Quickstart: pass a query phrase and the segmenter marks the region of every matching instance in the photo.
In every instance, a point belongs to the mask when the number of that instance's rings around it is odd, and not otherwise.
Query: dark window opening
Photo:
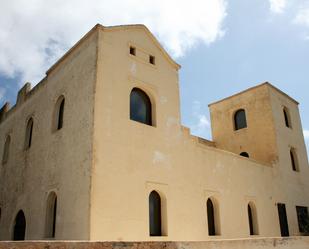
[[[150,232],[150,236],[162,236],[161,223],[161,200],[160,196],[156,191],[152,191],[149,196],[149,218]]]
[[[139,122],[149,125],[152,125],[152,110],[150,98],[148,97],[146,93],[139,89],[138,88],[134,88],[131,92],[130,97],[130,119]]]
[[[237,130],[242,129],[247,127],[246,114],[244,109],[240,109],[242,110],[239,110],[235,113],[234,118],[234,124],[235,130]]]
[[[210,198],[209,200],[208,198],[207,203],[207,212],[208,228],[208,232],[209,236],[214,236],[216,235],[215,220],[215,212],[213,203]]]
[[[149,63],[155,65],[155,57],[151,55],[149,57]]]
[[[53,192],[52,191],[49,195],[47,202],[46,215],[46,238],[55,238],[56,231],[56,227],[57,209],[57,197],[55,193]]]
[[[286,127],[291,128],[290,119],[289,112],[287,108],[284,108],[283,111],[285,123]]]
[[[285,204],[279,203],[277,204],[279,220],[280,226],[281,236],[284,237],[288,237],[289,235],[289,230],[287,217]]]
[[[5,141],[3,155],[2,160],[2,164],[8,163],[7,162],[9,157],[9,153],[11,140],[10,136],[8,135]]]
[[[13,239],[14,241],[25,240],[26,222],[26,220],[24,214],[22,210],[20,210],[17,215],[15,219],[15,221],[13,233]]]
[[[57,129],[60,130],[63,126],[63,121],[64,107],[65,101],[64,97],[61,101],[58,112],[58,120]]]
[[[295,149],[291,149],[290,151],[290,155],[291,163],[293,171],[299,171],[298,166],[298,164],[296,154],[294,150]]]
[[[249,225],[250,235],[254,235],[253,220],[252,211],[250,205],[248,205],[248,213]]]
[[[254,235],[253,220],[252,211],[250,205],[248,205],[248,213],[249,225],[250,235]]]
[[[246,152],[241,152],[240,155],[241,156],[249,158],[249,154]]]
[[[29,149],[31,147],[32,141],[33,125],[33,120],[34,119],[30,118],[27,124],[26,130],[25,141],[25,149]]]
[[[257,213],[256,208],[253,202],[251,202],[247,205],[248,217],[249,225],[249,229],[250,235],[257,235],[259,234],[258,227]]]
[[[307,207],[297,206],[296,205],[297,216],[298,220],[299,232],[304,234],[309,235],[309,220],[308,209]]]
[[[131,46],[130,47],[130,54],[136,56],[136,48]]]

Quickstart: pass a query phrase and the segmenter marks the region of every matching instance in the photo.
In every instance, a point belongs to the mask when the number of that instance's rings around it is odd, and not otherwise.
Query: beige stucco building
[[[264,83],[210,105],[213,142],[191,135],[189,129],[181,126],[178,75],[180,67],[166,52],[144,25],[134,25],[107,27],[97,25],[89,32],[55,64],[48,70],[44,79],[32,89],[28,83],[18,93],[16,105],[11,108],[5,103],[0,112],[0,153],[1,157],[0,176],[0,240],[22,239],[33,240],[49,239],[82,240],[137,241],[158,240],[198,241],[216,238],[237,238],[300,235],[306,232],[309,201],[309,167],[297,102],[270,84]]]

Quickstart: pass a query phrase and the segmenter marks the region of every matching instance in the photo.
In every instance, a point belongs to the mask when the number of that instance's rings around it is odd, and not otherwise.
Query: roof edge
[[[46,71],[46,75],[50,74],[59,64],[63,61],[85,40],[95,32],[95,31],[100,29],[104,31],[121,29],[134,28],[141,28],[146,31],[146,32],[154,42],[162,53],[173,66],[178,70],[181,68],[181,65],[179,64],[170,56],[157,39],[151,32],[144,24],[134,24],[122,25],[108,26],[104,26],[98,23],[79,40],[62,56]]]
[[[210,107],[216,104],[223,102],[227,100],[245,93],[261,87],[263,86],[267,86],[272,88],[273,89],[286,97],[296,104],[299,105],[299,102],[295,100],[295,99],[291,97],[287,94],[285,93],[281,90],[270,83],[266,81],[266,82],[259,84],[255,86],[249,88],[237,93],[222,99],[208,104],[208,107]]]
[[[55,68],[71,54],[76,48],[80,46],[80,44],[90,36],[97,30],[100,28],[104,28],[105,27],[100,24],[97,24],[89,31],[80,39],[66,52],[46,71],[46,75],[50,74]]]
[[[169,54],[164,48],[158,40],[148,28],[146,25],[142,24],[126,24],[128,25],[124,25],[106,26],[101,26],[102,29],[107,31],[111,31],[119,29],[120,29],[139,28],[145,30],[146,32],[154,43],[156,44],[159,49],[171,64],[178,70],[181,68],[181,65],[176,62]]]

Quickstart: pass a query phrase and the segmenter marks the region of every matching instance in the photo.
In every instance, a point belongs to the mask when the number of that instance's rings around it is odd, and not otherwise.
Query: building
[[[181,126],[178,75],[180,67],[164,50],[144,25],[133,25],[107,27],[97,25],[48,70],[44,79],[32,89],[28,83],[18,92],[16,105],[11,108],[5,103],[0,112],[0,154],[2,158],[0,170],[0,205],[1,209],[0,240],[20,239],[35,240],[47,239],[78,240],[141,241],[158,240],[199,241],[214,238],[243,238],[255,236],[268,237],[306,234],[307,229],[309,198],[309,167],[297,102],[270,84],[264,83],[210,105],[213,142],[190,135],[189,129]]]

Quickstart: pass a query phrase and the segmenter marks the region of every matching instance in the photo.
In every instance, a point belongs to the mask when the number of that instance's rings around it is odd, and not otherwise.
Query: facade
[[[178,74],[180,67],[163,49],[144,25],[134,25],[107,27],[97,25],[46,72],[46,77],[32,89],[28,82],[18,93],[16,105],[11,108],[5,103],[0,112],[0,153],[1,157],[0,178],[0,240],[38,240],[45,239],[68,240],[146,241],[153,240],[184,241],[200,241],[215,238],[273,237],[305,234],[308,230],[309,182],[309,167],[297,102],[270,84],[264,83],[230,97],[209,105],[211,114],[213,142],[190,135],[189,129],[181,125]]]

